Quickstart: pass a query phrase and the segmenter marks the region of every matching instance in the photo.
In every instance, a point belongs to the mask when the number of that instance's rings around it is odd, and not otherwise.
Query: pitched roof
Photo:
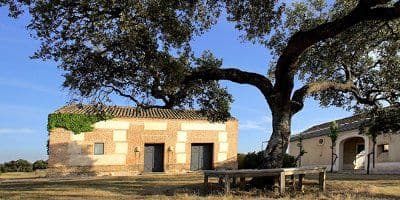
[[[174,119],[179,119],[202,120],[207,120],[207,117],[203,115],[198,111],[194,110],[177,110],[173,109],[151,108],[139,108],[124,106],[98,106],[90,105],[74,104],[70,104],[72,105],[67,105],[55,111],[54,113],[60,113],[83,114],[90,114],[88,115],[98,114],[99,112],[103,112],[108,115],[115,117],[143,118],[151,118]]]
[[[328,135],[330,131],[330,124],[334,121],[329,121],[331,122],[328,122],[313,126],[310,128],[298,134],[291,137],[290,141],[295,141],[299,140],[301,134],[302,139],[306,139],[325,135]],[[364,121],[364,119],[362,115],[354,115],[349,117],[340,119],[338,120],[334,120],[337,122],[338,126],[340,132],[358,129],[360,124]]]

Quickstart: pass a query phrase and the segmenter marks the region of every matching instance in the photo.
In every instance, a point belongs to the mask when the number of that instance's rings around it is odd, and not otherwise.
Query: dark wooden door
[[[191,149],[191,161],[190,168],[192,171],[201,170],[207,170],[212,169],[212,164],[213,156],[212,158],[213,152],[213,145],[211,144],[192,144]]]
[[[147,172],[160,172],[164,171],[163,165],[164,161],[164,145],[162,144],[147,144],[145,145],[144,156],[144,171]]]

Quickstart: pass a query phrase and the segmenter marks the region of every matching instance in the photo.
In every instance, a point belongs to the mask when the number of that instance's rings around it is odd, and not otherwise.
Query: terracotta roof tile
[[[194,110],[176,110],[172,109],[152,108],[145,109],[141,108],[137,108],[124,106],[99,106],[76,104],[70,104],[72,105],[67,105],[55,111],[54,113],[61,113],[84,114],[97,114],[100,112],[104,112],[109,115],[116,117],[122,117],[145,118],[152,118],[173,119],[180,119],[203,120],[207,120],[207,118],[198,111]]]

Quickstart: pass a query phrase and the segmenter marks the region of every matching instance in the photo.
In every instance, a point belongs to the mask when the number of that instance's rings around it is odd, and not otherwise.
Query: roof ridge
[[[130,106],[106,105],[101,105],[98,110],[96,107],[97,105],[84,104],[80,104],[72,103],[74,104],[69,104],[62,107],[52,113],[60,113],[83,114],[98,114],[100,110],[100,112],[104,112],[109,115],[116,117],[121,117],[144,118],[154,118],[177,119],[188,119],[207,120],[207,117],[200,112],[200,110],[190,109],[179,109],[157,108],[143,108]],[[228,120],[236,119],[232,117]]]
[[[295,141],[299,139],[301,135],[302,139],[311,138],[328,134],[329,126],[334,120],[338,123],[339,130],[344,131],[353,130],[358,128],[357,124],[364,120],[360,118],[363,116],[361,112],[358,114],[355,114],[350,116],[339,119],[332,120],[330,121],[315,125],[299,133],[294,135],[291,137],[291,141]]]

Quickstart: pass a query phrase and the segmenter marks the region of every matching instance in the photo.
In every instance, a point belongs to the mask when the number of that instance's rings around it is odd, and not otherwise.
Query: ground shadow
[[[12,198],[22,194],[34,194],[44,192],[51,192],[50,198],[58,197],[62,198],[65,197],[84,198],[88,196],[82,191],[101,191],[129,198],[142,198],[146,196],[163,196],[167,197],[176,196],[202,196],[213,195],[222,196],[223,192],[222,187],[217,184],[218,180],[211,179],[211,193],[206,193],[203,187],[201,174],[164,175],[160,174],[149,174],[131,177],[95,177],[61,178],[42,178],[35,180],[26,180],[2,181],[0,185],[0,198]],[[340,187],[340,182],[333,186],[333,182],[328,182],[326,193],[321,194],[328,198],[340,196],[345,197],[352,195],[351,197],[361,197],[377,199],[400,199],[400,194],[385,194],[374,191],[358,192],[349,188],[346,190],[338,190],[338,184]],[[319,195],[318,188],[315,184],[317,182],[312,179],[306,179],[304,183],[305,187],[305,193],[291,191],[289,187],[285,196],[293,198],[301,197],[304,195]],[[234,196],[244,195],[250,197],[261,197],[275,198],[280,197],[271,191],[257,190],[253,189],[245,190],[238,190],[233,187],[232,194]],[[386,187],[397,186],[394,181],[379,185],[379,187]],[[76,192],[67,194],[67,196],[63,196],[66,190],[72,191],[76,190]],[[94,194],[89,197],[96,197],[103,198],[105,196]]]

